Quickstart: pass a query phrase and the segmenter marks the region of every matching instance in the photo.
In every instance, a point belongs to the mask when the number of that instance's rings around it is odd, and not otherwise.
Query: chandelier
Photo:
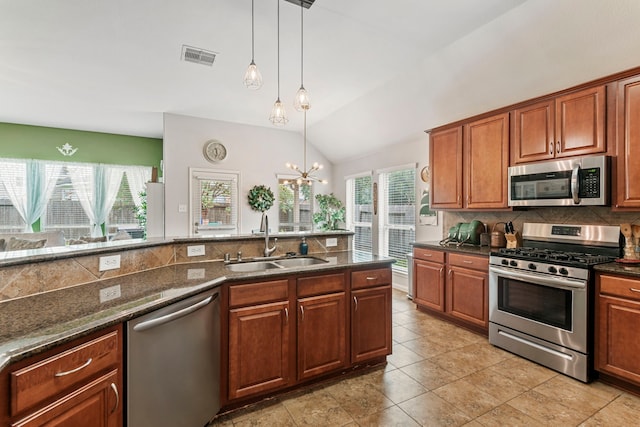
[[[301,170],[297,164],[286,163],[287,168],[301,175],[294,181],[299,185],[312,185],[315,181],[326,185],[328,181],[315,176],[315,173],[323,168],[323,165],[316,162],[313,163],[311,167],[307,169],[306,155],[307,151],[307,127],[306,122],[308,107],[303,110],[304,117],[303,138],[304,143],[303,162],[303,167]],[[287,180],[283,183],[288,184],[291,182]]]

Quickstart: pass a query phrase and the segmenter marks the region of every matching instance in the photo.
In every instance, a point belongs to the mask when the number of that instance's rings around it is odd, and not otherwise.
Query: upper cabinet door
[[[615,192],[612,202],[615,208],[640,208],[640,97],[640,75],[623,80],[618,83],[617,105],[617,168]]]
[[[509,113],[505,113],[475,121],[464,126],[464,161],[465,181],[464,192],[465,196],[464,205],[468,209],[508,208],[508,189],[509,143]]]
[[[513,115],[513,138],[511,146],[513,151],[514,163],[521,163],[552,159],[555,152],[554,122],[555,116],[554,108],[555,104],[553,100],[537,103],[514,110]]]
[[[513,154],[512,163],[517,164],[566,157],[588,155],[606,152],[605,131],[606,91],[605,86],[597,86],[519,108],[513,111],[513,131],[512,146]]]
[[[556,98],[556,157],[564,157],[585,155],[606,152],[605,140],[605,125],[606,95],[605,86],[598,86]]]
[[[462,208],[463,173],[462,168],[462,126],[458,126],[449,129],[445,129],[430,133],[430,142],[431,187],[431,209],[457,209]]]

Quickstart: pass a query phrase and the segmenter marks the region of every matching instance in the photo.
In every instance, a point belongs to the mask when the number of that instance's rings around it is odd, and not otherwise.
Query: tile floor
[[[485,338],[418,311],[402,292],[393,290],[393,354],[388,357],[388,364],[370,372],[273,399],[220,417],[212,425],[221,426],[497,426],[625,426],[640,425],[640,398],[598,382],[587,385],[491,346]]]

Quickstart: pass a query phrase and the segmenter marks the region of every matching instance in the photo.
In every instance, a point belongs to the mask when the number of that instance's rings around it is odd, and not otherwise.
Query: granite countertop
[[[345,251],[322,254],[309,254],[329,262],[305,267],[275,269],[246,273],[230,272],[221,261],[208,261],[170,265],[108,279],[98,280],[73,287],[0,302],[0,371],[9,364],[106,327],[123,322],[225,283],[307,272],[320,272],[360,266],[387,266],[395,261],[391,258],[357,252]],[[120,285],[121,297],[104,303],[100,303],[100,289]]]
[[[607,273],[619,275],[623,275],[638,278],[640,279],[640,264],[627,264],[615,262],[611,262],[594,266],[594,270],[601,273]]]
[[[476,255],[489,256],[491,252],[497,249],[485,246],[480,246],[464,244],[458,247],[454,244],[445,246],[440,245],[438,241],[417,241],[412,243],[414,247],[430,249],[440,250],[450,252],[455,252]]]

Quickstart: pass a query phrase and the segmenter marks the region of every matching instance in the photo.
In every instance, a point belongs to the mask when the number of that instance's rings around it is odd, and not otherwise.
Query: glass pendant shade
[[[294,108],[298,111],[308,110],[310,107],[310,101],[309,94],[302,85],[297,92],[294,99]]]
[[[277,126],[284,126],[288,121],[285,108],[279,97],[278,97],[276,101],[273,106],[269,119],[272,123]]]
[[[244,84],[248,89],[255,90],[260,89],[263,83],[262,76],[254,61],[252,60],[244,76]]]

